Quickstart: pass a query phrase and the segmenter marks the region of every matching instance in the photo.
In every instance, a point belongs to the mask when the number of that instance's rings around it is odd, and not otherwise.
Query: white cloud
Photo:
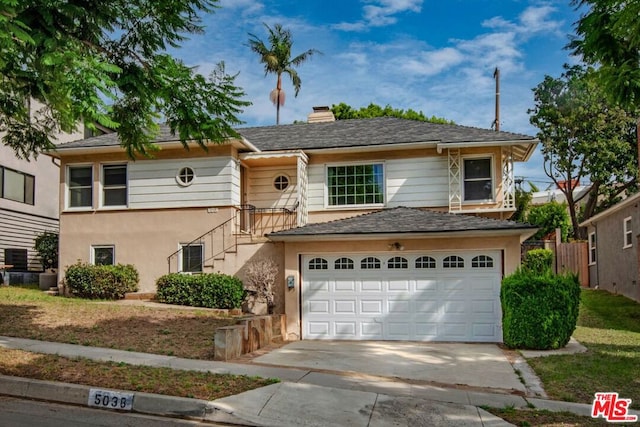
[[[424,76],[429,76],[438,74],[459,64],[464,61],[464,55],[457,49],[451,47],[438,50],[423,52],[416,56],[398,60],[402,63],[400,69],[413,75]]]
[[[519,17],[521,29],[521,32],[530,34],[534,33],[547,32],[559,33],[561,28],[564,23],[563,21],[558,21],[548,18],[557,10],[553,7],[548,5],[536,7],[529,7],[522,12]]]
[[[363,20],[352,23],[344,22],[333,25],[332,28],[337,30],[359,32],[364,31],[372,27],[382,27],[392,25],[396,23],[398,19],[396,15],[405,12],[411,12],[418,13],[421,11],[423,0],[367,0],[367,4],[363,7]]]

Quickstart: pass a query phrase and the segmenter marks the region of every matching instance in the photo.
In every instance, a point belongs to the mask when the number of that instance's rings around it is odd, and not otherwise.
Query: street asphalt
[[[512,425],[483,410],[482,406],[523,408],[533,406],[554,411],[569,411],[581,415],[590,415],[591,405],[556,401],[535,397],[542,395],[528,388],[526,392],[476,387],[467,387],[370,374],[298,367],[288,367],[251,363],[236,363],[183,359],[174,357],[7,337],[0,337],[0,347],[72,357],[82,357],[96,360],[188,370],[279,378],[282,382],[213,401],[133,392],[132,412],[186,418],[213,422],[257,426],[379,426],[395,425],[420,426],[499,426]],[[0,394],[33,399],[87,406],[91,389],[96,387],[4,376],[0,376]],[[450,368],[456,370],[454,362]],[[478,371],[483,368],[479,362]]]

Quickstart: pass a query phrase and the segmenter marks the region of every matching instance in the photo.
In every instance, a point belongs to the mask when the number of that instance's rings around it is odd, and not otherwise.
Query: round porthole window
[[[195,177],[195,173],[193,169],[189,167],[184,167],[179,170],[179,171],[176,177],[177,182],[182,186],[186,186],[191,185]]]
[[[289,179],[287,176],[283,175],[278,175],[274,180],[274,186],[277,190],[282,191],[289,187]]]

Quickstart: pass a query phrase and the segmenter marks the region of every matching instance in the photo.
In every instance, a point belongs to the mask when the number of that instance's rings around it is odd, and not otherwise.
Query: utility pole
[[[493,76],[496,82],[495,101],[495,119],[493,125],[496,132],[500,132],[500,107],[499,103],[500,97],[500,71],[498,67],[496,67]]]

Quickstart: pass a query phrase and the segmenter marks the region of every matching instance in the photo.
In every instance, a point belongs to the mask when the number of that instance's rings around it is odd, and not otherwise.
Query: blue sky
[[[283,87],[287,95],[286,104],[281,110],[281,125],[305,119],[313,106],[345,103],[357,108],[373,103],[418,111],[452,120],[462,125],[490,128],[495,112],[495,82],[492,74],[496,66],[501,70],[501,130],[536,135],[536,129],[530,125],[527,110],[533,106],[532,90],[546,75],[559,76],[564,63],[577,61],[564,48],[579,14],[566,1],[504,0],[304,0],[220,0],[221,8],[212,14],[204,16],[205,34],[192,37],[174,54],[190,65],[199,67],[199,72],[207,74],[219,60],[225,62],[227,72],[238,75],[236,83],[246,91],[246,100],[253,102],[240,117],[247,126],[275,124],[275,108],[267,97],[277,81],[274,75],[266,76],[257,56],[247,47],[248,33],[253,33],[266,42],[267,34],[263,24],[281,24],[293,33],[293,56],[313,47],[324,54],[315,56],[297,69],[303,82],[297,99],[290,81],[285,76]],[[542,171],[541,156],[537,152],[529,163],[516,165],[515,174],[536,181],[541,188],[549,181]]]

